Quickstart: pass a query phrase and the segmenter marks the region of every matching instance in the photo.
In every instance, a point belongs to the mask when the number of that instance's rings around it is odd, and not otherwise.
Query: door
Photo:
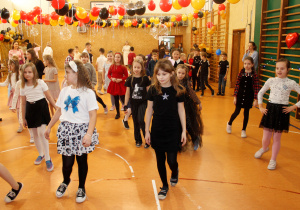
[[[182,45],[183,39],[183,35],[175,35],[175,47],[177,48],[180,42]]]
[[[231,86],[229,87],[235,87],[236,81],[237,81],[237,77],[240,71],[243,67],[243,64],[242,59],[245,52],[245,29],[240,29],[238,30],[233,30],[233,37],[232,48],[231,67]]]

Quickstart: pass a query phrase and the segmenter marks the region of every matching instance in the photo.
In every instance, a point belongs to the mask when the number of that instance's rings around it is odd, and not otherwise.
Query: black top
[[[27,45],[27,49],[29,49],[33,47],[31,43],[28,43]]]
[[[133,104],[139,104],[145,102],[146,102],[147,91],[146,87],[147,88],[151,83],[148,77],[147,76],[139,77],[140,78],[133,77],[131,74],[126,80],[125,85],[126,87],[130,87],[130,103]]]
[[[42,75],[44,75],[44,71],[45,67],[42,61],[38,59],[36,63],[35,64],[39,77],[39,79],[42,79]]]
[[[229,63],[226,59],[225,61],[220,61],[219,64],[220,70],[219,74],[224,75],[226,74],[227,68],[229,68]]]
[[[179,63],[178,64],[175,60],[174,65],[175,70],[176,68],[179,64],[184,64],[184,63],[181,59]]]
[[[209,61],[208,60],[204,61],[202,59],[200,63],[201,67],[201,73],[199,74],[204,75],[208,75],[208,67],[210,67]]]
[[[156,150],[167,151],[176,151],[180,150],[181,140],[182,128],[178,112],[178,103],[184,102],[184,94],[180,95],[181,96],[176,96],[177,93],[173,86],[165,88],[162,88],[162,93],[160,96],[157,92],[154,86],[152,86],[148,89],[147,98],[149,101],[153,101],[153,112],[154,110],[151,129],[151,143],[152,147]]]
[[[197,73],[199,69],[201,60],[200,56],[194,56],[193,64],[192,65],[196,67],[194,68],[192,68],[192,73],[197,74]]]
[[[237,99],[236,106],[243,108],[252,108],[252,106],[254,99],[253,79],[253,74],[251,74],[245,73],[244,75],[243,73],[241,80],[240,79],[239,89],[237,95]]]
[[[154,61],[153,59],[149,62],[148,67],[148,69],[150,73],[151,78],[152,77],[154,73],[154,68],[158,60]]]

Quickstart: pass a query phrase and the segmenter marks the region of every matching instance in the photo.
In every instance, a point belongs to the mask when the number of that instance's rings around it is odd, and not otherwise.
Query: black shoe
[[[225,96],[225,93],[220,94],[223,96]]]
[[[139,142],[137,142],[136,145],[137,148],[141,147],[141,143]]]
[[[123,118],[122,123],[123,121],[123,125],[125,129],[129,129],[130,128],[128,124],[128,121],[125,121]]]
[[[23,186],[23,184],[19,182],[18,181],[19,189],[17,190],[12,189],[8,194],[7,194],[5,198],[5,202],[8,203],[12,202],[17,197]]]
[[[151,146],[146,143],[144,146],[145,149],[147,149]]]
[[[202,97],[204,96],[204,93],[203,93],[199,96]]]
[[[63,196],[65,193],[67,189],[68,185],[64,183],[61,183],[56,192],[56,197],[59,198],[63,197]]]
[[[221,95],[220,91],[219,93],[218,91],[217,95]]]
[[[178,182],[179,170],[178,168],[178,171],[177,176],[172,177],[171,175],[170,182],[171,186],[175,186]]]
[[[164,187],[160,188],[162,190],[158,193],[158,197],[160,200],[164,200],[166,198],[168,190],[168,187]]]
[[[212,95],[210,96],[214,96],[214,90],[212,90]]]
[[[81,203],[85,201],[86,200],[86,196],[85,189],[81,188],[78,188],[78,190],[76,194],[76,201],[77,203]]]
[[[2,118],[0,118],[0,121],[2,121]]]
[[[119,119],[120,118],[120,114],[117,114],[115,117],[115,119]]]
[[[200,91],[200,89],[196,89],[196,92]]]

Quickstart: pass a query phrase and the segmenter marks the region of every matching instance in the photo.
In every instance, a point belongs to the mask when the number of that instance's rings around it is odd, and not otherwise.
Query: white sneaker
[[[34,138],[32,136],[30,139],[30,143],[34,143]]]
[[[227,123],[227,125],[226,129],[227,133],[231,134],[232,130],[232,126]]]
[[[269,164],[267,168],[270,170],[275,170],[276,168],[276,160],[270,160]]]
[[[124,105],[122,105],[121,111],[124,111]]]
[[[105,89],[104,94],[107,94],[107,90],[106,91]]]
[[[78,188],[78,190],[76,194],[76,201],[77,203],[81,203],[85,201],[86,199],[86,194],[84,189],[80,188]]]
[[[258,159],[262,157],[262,156],[265,152],[269,151],[269,149],[268,147],[265,151],[263,148],[261,148],[255,153],[254,157]]]
[[[246,132],[247,131],[243,130],[241,132],[241,136],[242,138],[246,138],[247,137]]]
[[[102,91],[98,90],[97,92],[102,95],[104,94]]]
[[[113,106],[110,108],[110,112],[111,111],[115,110],[115,106]]]

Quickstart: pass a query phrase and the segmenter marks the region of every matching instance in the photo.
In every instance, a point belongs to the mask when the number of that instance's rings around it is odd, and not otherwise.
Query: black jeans
[[[211,91],[213,94],[213,89],[211,87],[208,83],[208,75],[202,75],[200,76],[201,80],[201,83],[200,81],[201,85],[202,95],[204,94],[204,89],[206,85]]]
[[[119,106],[120,107],[119,103],[119,99],[120,97],[121,101],[123,105],[125,100],[125,95],[122,95],[118,96],[120,95],[116,95],[114,96],[115,102],[115,103],[117,114],[120,114],[120,110]]]
[[[163,187],[168,187],[167,175],[166,168],[166,163],[165,165],[166,157],[166,153],[167,153],[167,161],[170,168],[172,172],[171,177],[176,177],[178,174],[178,167],[177,156],[177,152],[163,152],[164,151],[155,150],[157,162],[157,166],[160,177],[163,184]]]
[[[196,84],[197,82],[197,90],[200,90],[201,85],[200,84],[200,77],[199,77],[195,74],[192,75],[193,85],[193,90],[195,90]]]
[[[80,156],[76,156],[76,158],[78,166],[79,187],[85,189],[85,183],[88,171],[88,166],[87,159],[88,155],[87,154],[83,154]],[[62,170],[64,179],[63,183],[67,184],[67,186],[70,182],[70,176],[72,172],[72,168],[75,160],[75,155],[70,156],[66,156],[62,155],[62,159],[63,165]]]
[[[249,114],[250,108],[244,108],[244,114],[243,129],[241,130],[246,130],[246,129],[248,122],[249,118]],[[232,125],[232,124],[235,119],[239,114],[241,110],[241,107],[237,106],[236,107],[236,108],[230,119],[231,120],[227,123],[230,125]]]
[[[141,129],[145,138],[145,123],[144,119],[147,106],[147,103],[138,104],[134,104],[132,103],[131,105],[132,115],[134,126],[134,135],[136,143],[142,143],[142,137],[140,131]]]
[[[102,108],[106,108],[106,106],[102,99],[97,95],[99,94],[96,94],[96,99],[98,103],[99,103],[104,107]]]

